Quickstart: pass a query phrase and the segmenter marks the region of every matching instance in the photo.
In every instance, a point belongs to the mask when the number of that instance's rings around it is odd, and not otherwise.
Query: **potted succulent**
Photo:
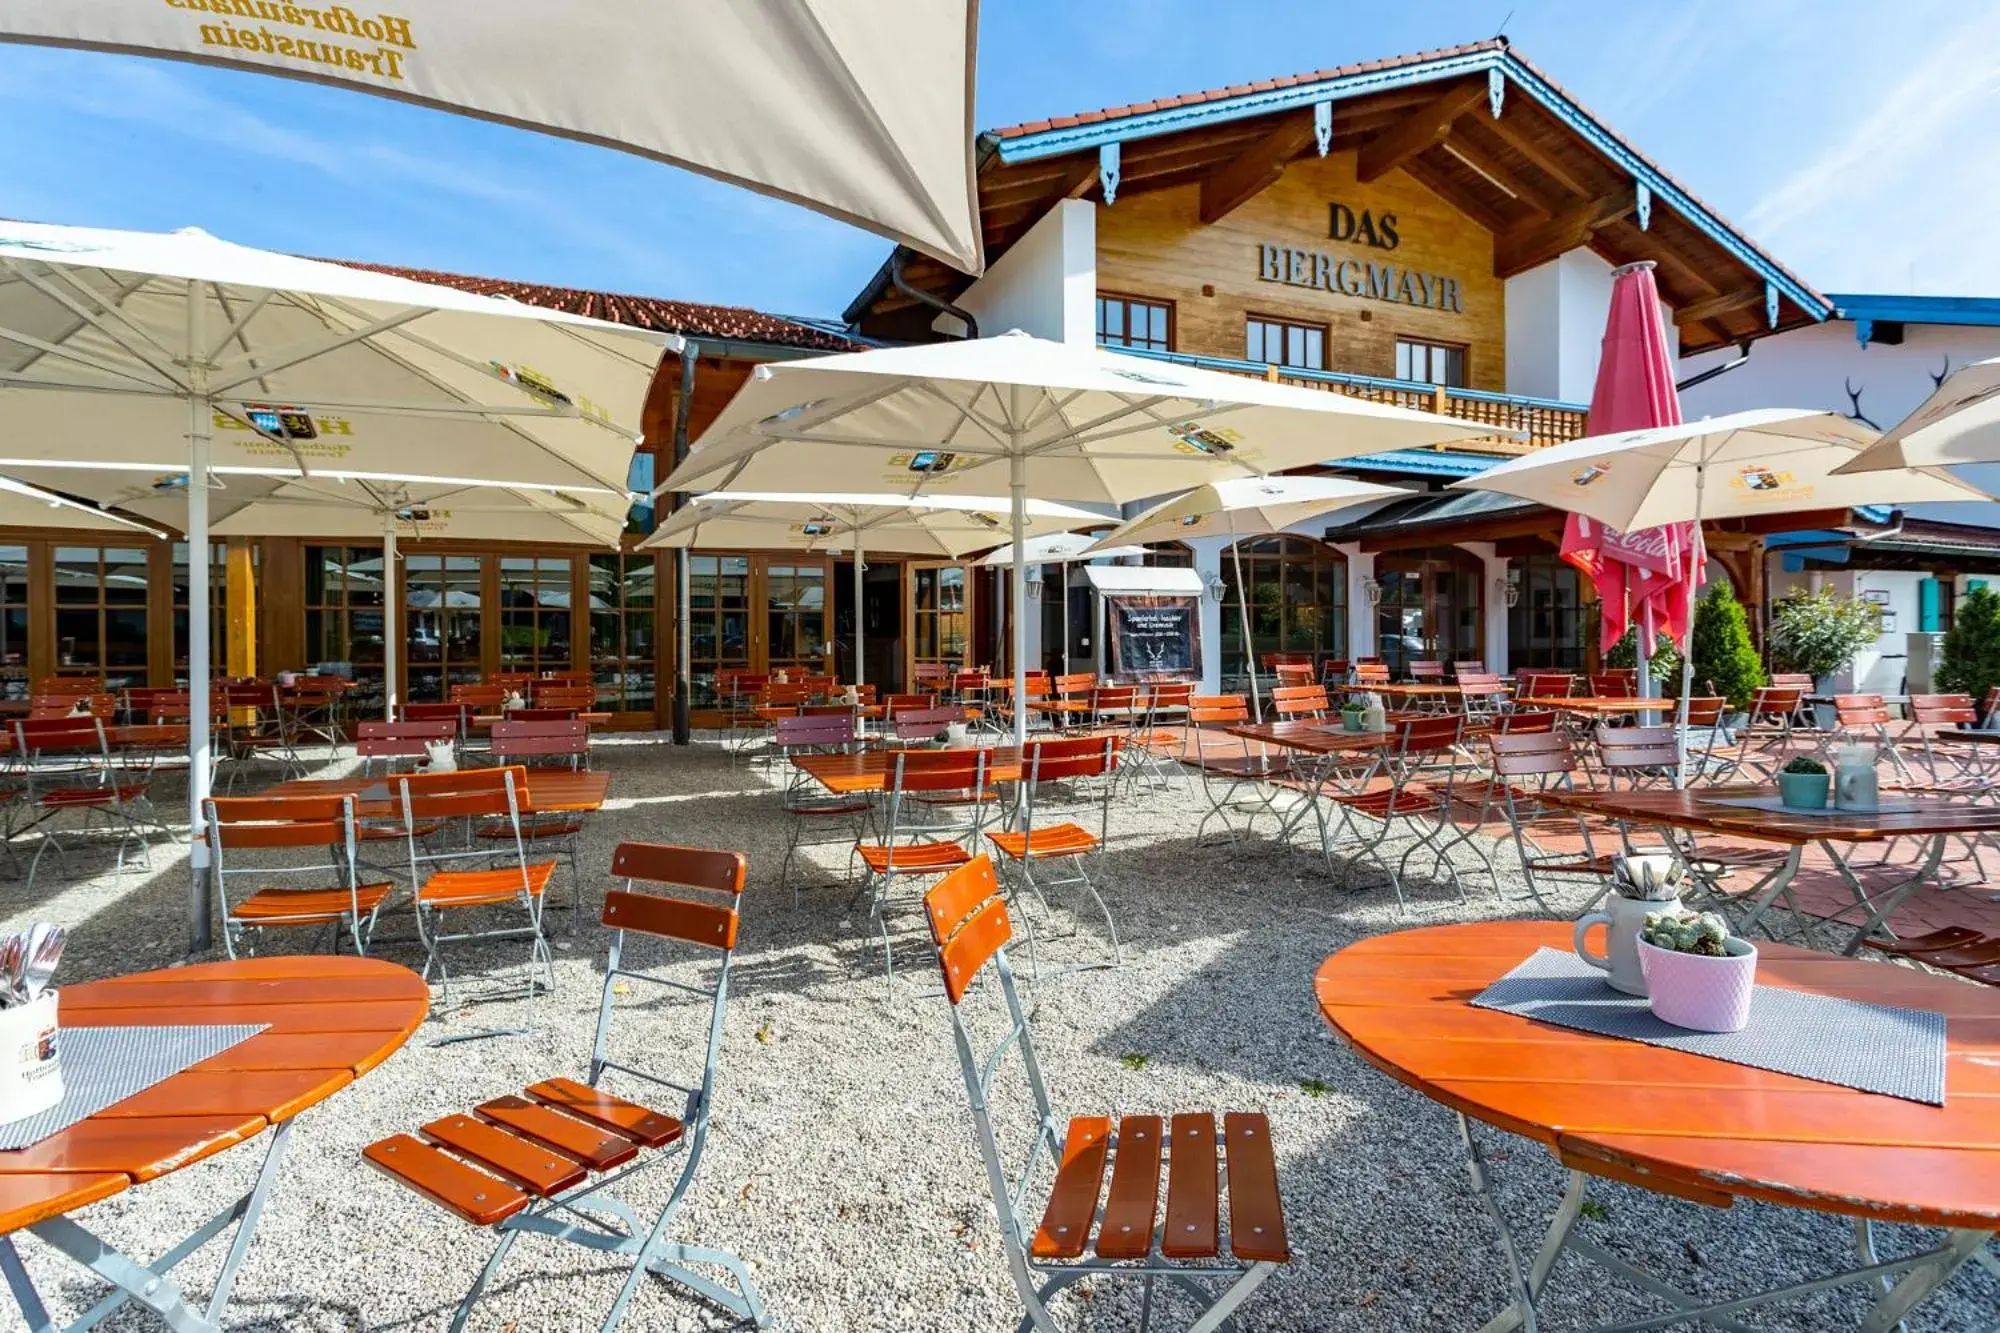
[[[1735,1032],[1748,1025],[1758,951],[1749,941],[1731,935],[1726,922],[1717,913],[1695,913],[1676,908],[1649,914],[1637,942],[1640,967],[1647,983],[1652,1013],[1663,1021],[1679,1027],[1712,1032]]]
[[[1779,793],[1784,805],[1799,809],[1823,809],[1827,806],[1830,788],[1830,778],[1824,763],[1802,754],[1791,759],[1778,774]]]

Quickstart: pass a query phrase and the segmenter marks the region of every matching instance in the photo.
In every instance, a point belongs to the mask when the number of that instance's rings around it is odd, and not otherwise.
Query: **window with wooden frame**
[[[1096,302],[1097,343],[1104,346],[1171,352],[1174,345],[1174,308],[1171,303],[1109,293],[1099,293]]]
[[[502,672],[566,672],[573,667],[571,643],[572,562],[570,556],[502,556],[497,556],[500,617],[499,668]]]
[[[1246,359],[1283,367],[1312,370],[1326,370],[1326,326],[1251,314],[1246,321]]]
[[[227,545],[222,542],[211,543],[209,598],[210,670],[215,677],[225,674],[227,655]],[[184,673],[188,667],[191,620],[189,546],[186,542],[175,542],[172,549],[172,574],[174,661],[176,671]],[[252,560],[257,561],[257,548],[252,546]]]
[[[656,704],[657,674],[655,633],[657,565],[652,552],[600,553],[589,555],[589,621],[591,670],[599,705],[615,712],[654,712]]]
[[[30,554],[28,546],[0,546],[0,682],[4,682],[4,695],[10,699],[26,698],[30,687],[29,664],[30,615],[29,610]]]
[[[310,545],[304,548],[304,590],[305,664],[310,668],[322,663],[345,663],[351,668],[358,683],[379,690],[383,679],[386,623],[382,548]]]
[[[148,552],[145,548],[62,546],[55,548],[53,570],[58,673],[102,675],[113,690],[144,684],[148,681]]]
[[[1463,345],[1436,342],[1399,336],[1396,342],[1396,358],[1395,379],[1451,387],[1466,387],[1467,348]]]

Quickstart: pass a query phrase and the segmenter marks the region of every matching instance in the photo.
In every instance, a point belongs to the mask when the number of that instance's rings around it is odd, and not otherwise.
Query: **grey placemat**
[[[25,1149],[71,1126],[265,1030],[266,1024],[219,1025],[64,1027],[58,1033],[64,1093],[59,1103],[31,1117],[0,1125],[0,1151]]]
[[[1653,1016],[1646,998],[1627,995],[1608,985],[1602,972],[1567,951],[1543,947],[1472,1001],[1474,1005],[1576,1029],[1689,1052],[1739,1064],[1939,1106],[1945,1101],[1946,1019],[1941,1013],[1876,1004],[1763,985],[1754,986],[1749,1026],[1737,1033],[1704,1033],[1676,1027]]]
[[[1841,809],[1831,805],[1821,808],[1796,807],[1784,804],[1781,797],[1720,798],[1699,797],[1702,803],[1760,810],[1813,817],[1848,818],[1858,815],[1914,813],[1922,808],[1917,802],[1897,800],[1882,801],[1868,810]]]

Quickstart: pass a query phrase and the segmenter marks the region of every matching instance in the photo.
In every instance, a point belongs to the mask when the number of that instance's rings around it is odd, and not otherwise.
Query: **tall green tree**
[[[1985,586],[1974,587],[1955,607],[1952,627],[1944,636],[1941,661],[1934,675],[1936,686],[1943,691],[1970,694],[1976,707],[1982,706],[1988,691],[2000,682],[2000,594]]]
[[[1771,604],[1770,647],[1774,670],[1804,673],[1821,682],[1847,668],[1861,651],[1875,644],[1881,633],[1881,608],[1865,599],[1846,596],[1827,588],[1816,592],[1796,591]]]
[[[1747,709],[1757,689],[1766,683],[1766,676],[1751,638],[1746,613],[1726,579],[1712,584],[1696,604],[1692,635],[1693,676],[1695,689],[1723,697],[1734,711]]]

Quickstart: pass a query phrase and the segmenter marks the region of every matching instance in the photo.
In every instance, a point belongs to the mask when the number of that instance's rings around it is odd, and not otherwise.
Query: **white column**
[[[1336,546],[1346,557],[1348,576],[1348,659],[1353,660],[1377,655],[1375,608],[1368,598],[1367,585],[1375,574],[1375,554],[1361,551],[1358,543],[1345,543]]]
[[[1508,617],[1504,594],[1495,580],[1504,581],[1509,563],[1506,558],[1498,556],[1493,542],[1465,542],[1458,544],[1459,548],[1480,558],[1482,565],[1480,588],[1483,611],[1484,660],[1489,671],[1505,675],[1509,654]]]
[[[1016,557],[1007,571],[1011,579],[1013,604],[1018,608],[1026,605],[1026,561],[1020,558],[1025,552],[1025,507],[1027,500],[1026,457],[1017,448],[1010,452],[1010,506],[1011,542]],[[1026,655],[1022,648],[1025,620],[1016,616],[1016,650],[1013,655],[1014,742],[1017,746],[1025,744],[1027,715],[1026,670]]]
[[[1220,693],[1224,664],[1222,660],[1222,603],[1207,593],[1206,589],[1217,584],[1221,579],[1224,544],[1214,540],[1190,542],[1194,570],[1203,582],[1204,590],[1198,614],[1202,652],[1201,671],[1201,691],[1207,694]]]
[[[855,545],[853,550],[854,638],[855,655],[853,684],[857,686],[865,684],[864,644],[865,640],[864,622],[865,598],[864,586],[865,565],[862,540],[857,529]]]

